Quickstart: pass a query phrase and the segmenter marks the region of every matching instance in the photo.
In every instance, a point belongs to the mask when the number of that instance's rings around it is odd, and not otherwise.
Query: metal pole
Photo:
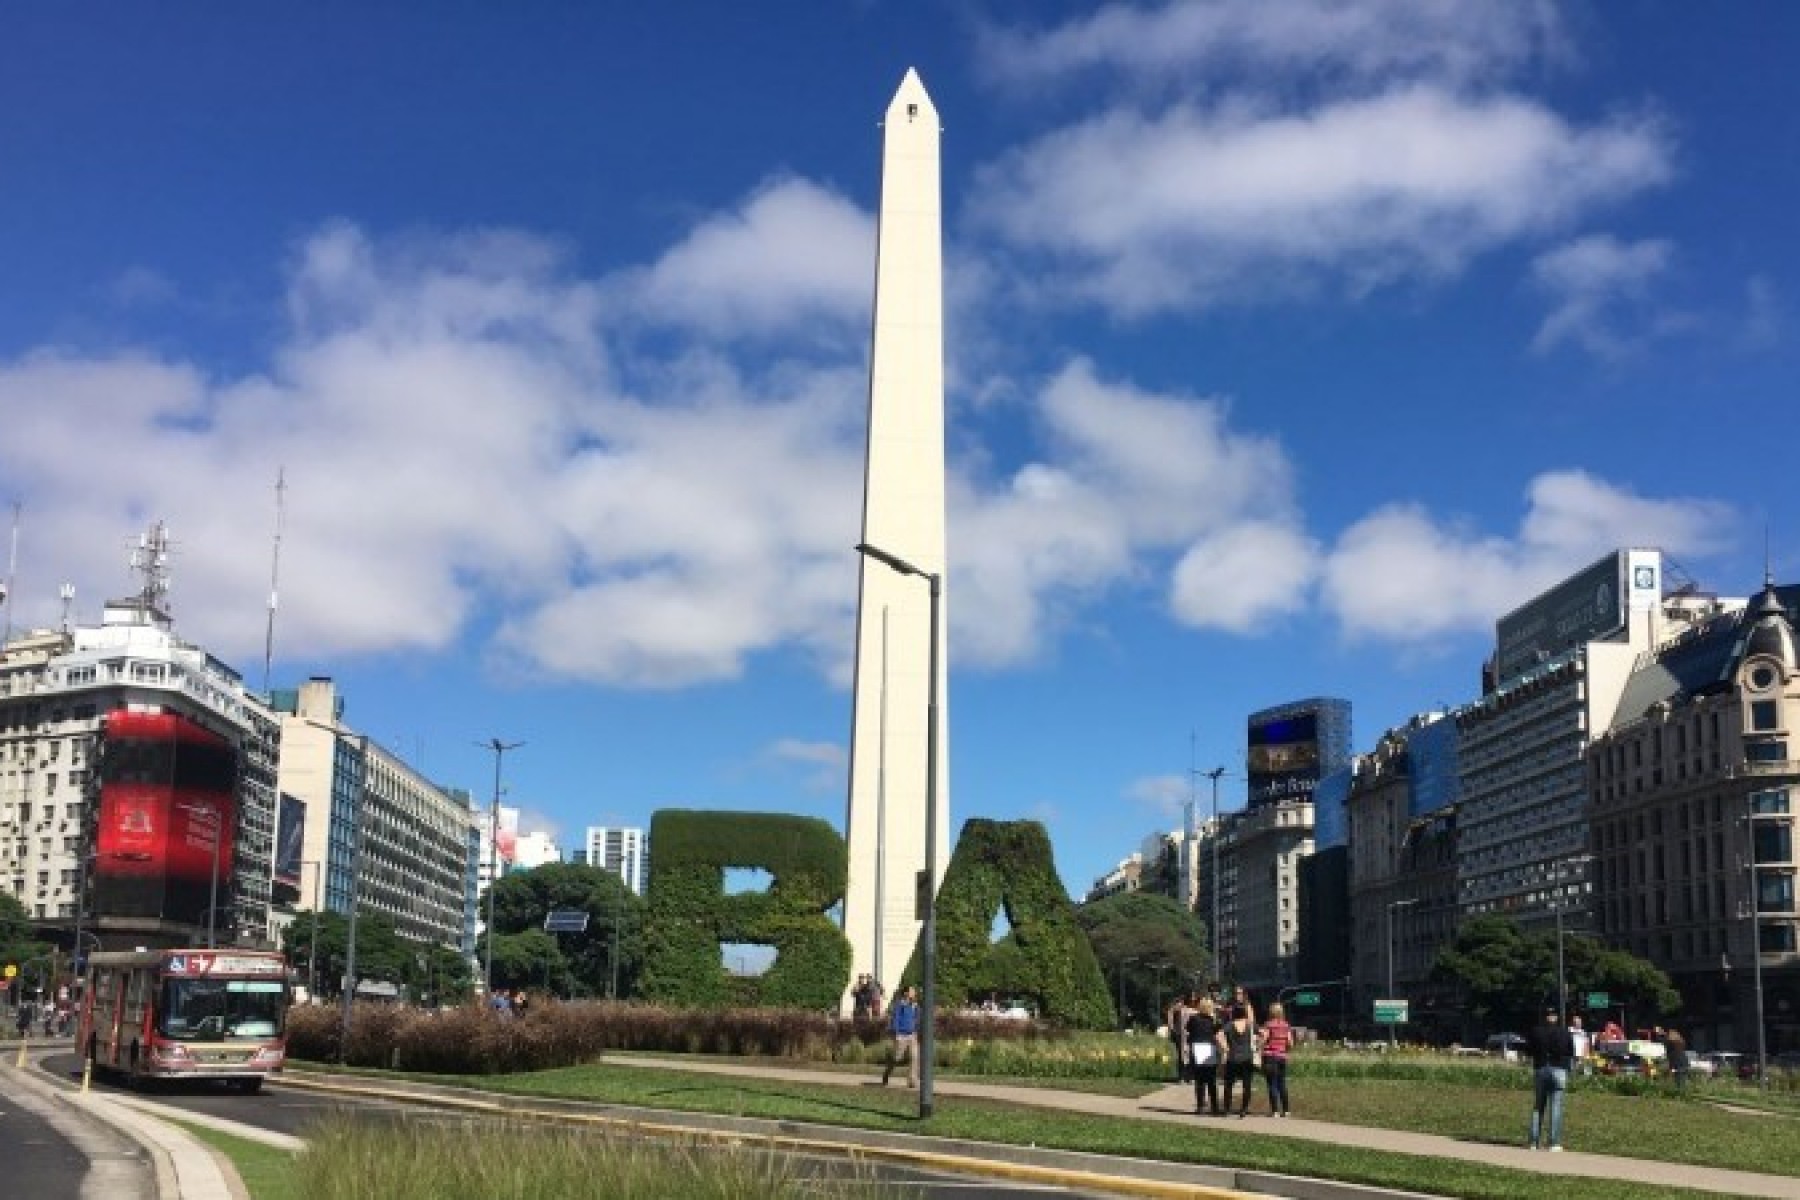
[[[1746,858],[1749,872],[1748,897],[1751,922],[1750,951],[1752,958],[1755,995],[1755,1015],[1759,1089],[1766,1091],[1768,1082],[1766,1039],[1761,947],[1760,942],[1760,900],[1757,884],[1755,835],[1756,813],[1755,791],[1746,794],[1747,817],[1746,830]]]
[[[321,918],[320,901],[323,862],[319,860],[312,860],[315,871],[314,901],[311,924],[309,953],[308,988],[309,999],[311,1003],[317,1003],[317,963],[316,958],[319,927]]]
[[[1226,771],[1222,765],[1206,773],[1211,782],[1212,840],[1212,883],[1211,890],[1212,926],[1209,932],[1212,942],[1213,975],[1216,981],[1222,983],[1225,977],[1222,966],[1222,959],[1220,853],[1220,846],[1222,831],[1219,823],[1218,796],[1219,780]]]
[[[341,1027],[339,1043],[339,1063],[345,1062],[352,1021],[352,1008],[357,987],[356,945],[359,910],[359,892],[358,883],[362,834],[360,817],[365,790],[359,781],[352,818],[352,839],[345,981],[341,1001]]]
[[[484,975],[484,995],[489,1002],[492,998],[492,954],[495,935],[494,924],[494,890],[499,878],[498,853],[498,831],[503,757],[507,751],[522,746],[524,742],[505,743],[497,736],[482,744],[494,752],[495,760],[494,787],[490,821],[490,875],[487,894],[487,912]]]
[[[935,912],[937,815],[936,810],[939,702],[939,659],[941,576],[930,572],[926,577],[929,587],[929,630],[928,703],[925,856],[926,904],[922,936],[923,1000],[920,1018],[920,1118],[929,1118],[933,1112],[935,979],[936,971],[936,927]]]
[[[216,922],[219,862],[223,833],[223,815],[216,800],[212,807],[214,823],[211,874],[207,920],[208,924],[208,949],[216,948]]]
[[[1562,906],[1559,899],[1555,912],[1556,924],[1558,994],[1558,1004],[1559,1018],[1566,1022],[1568,1010],[1564,949],[1564,930]]]
[[[1395,956],[1394,913],[1396,909],[1411,906],[1417,902],[1416,898],[1388,902],[1387,911],[1387,999],[1395,998],[1394,960]],[[1389,1022],[1390,1049],[1397,1044],[1397,1022]]]

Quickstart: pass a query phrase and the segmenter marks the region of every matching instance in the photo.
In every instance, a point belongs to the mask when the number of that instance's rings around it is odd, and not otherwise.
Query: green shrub
[[[782,1006],[823,1011],[836,1009],[849,979],[852,948],[827,911],[844,897],[848,860],[843,839],[824,820],[781,814],[660,810],[653,817],[651,836],[656,858],[649,889],[642,991],[646,998],[664,1003],[705,1006]],[[758,978],[736,978],[725,974],[720,947],[727,943],[772,945],[777,953],[773,964]],[[732,868],[766,870],[773,879],[766,892],[725,895],[725,871]]]

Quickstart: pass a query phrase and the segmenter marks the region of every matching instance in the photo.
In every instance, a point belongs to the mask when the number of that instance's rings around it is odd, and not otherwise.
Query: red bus
[[[78,1044],[96,1069],[125,1073],[134,1082],[152,1078],[222,1080],[243,1092],[254,1093],[285,1061],[285,1016],[289,1001],[287,964],[280,953],[225,948],[93,952],[89,957]]]

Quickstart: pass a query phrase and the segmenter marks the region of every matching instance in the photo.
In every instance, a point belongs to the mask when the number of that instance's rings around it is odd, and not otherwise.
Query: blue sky
[[[952,815],[1045,820],[1072,891],[1176,821],[1191,765],[1240,767],[1246,713],[1313,694],[1353,700],[1359,747],[1416,711],[1473,698],[1496,616],[1618,544],[1660,545],[1701,586],[1740,595],[1760,582],[1766,527],[1778,576],[1800,577],[1787,431],[1795,413],[1800,177],[1800,9],[1785,3],[1464,4],[1248,0],[1170,5],[312,5],[289,13],[192,5],[12,5],[0,11],[0,498],[22,504],[16,622],[51,623],[65,579],[84,618],[126,587],[125,544],[155,518],[177,538],[173,603],[180,629],[259,680],[277,471],[289,482],[274,681],[335,676],[353,722],[448,784],[489,791],[488,737],[527,742],[506,761],[510,798],[572,843],[585,824],[644,824],[662,806],[799,811],[842,822],[880,112],[911,65],[943,114],[949,369]]]

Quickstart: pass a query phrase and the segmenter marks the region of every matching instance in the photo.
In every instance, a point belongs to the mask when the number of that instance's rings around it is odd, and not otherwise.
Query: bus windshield
[[[215,1041],[235,1039],[265,1040],[280,1035],[286,1006],[285,984],[274,980],[180,978],[164,980],[158,1015],[158,1032],[165,1038],[189,1041]]]

